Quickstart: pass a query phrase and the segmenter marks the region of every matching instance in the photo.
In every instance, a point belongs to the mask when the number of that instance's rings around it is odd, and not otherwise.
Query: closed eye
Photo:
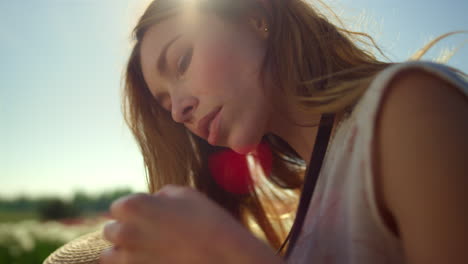
[[[177,67],[178,73],[179,76],[183,76],[187,70],[191,62],[192,57],[193,53],[193,47],[192,47],[188,49],[183,56],[179,59]]]

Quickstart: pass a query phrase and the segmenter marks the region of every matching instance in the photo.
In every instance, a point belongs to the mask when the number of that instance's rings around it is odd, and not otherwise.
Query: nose
[[[193,118],[193,114],[198,106],[199,102],[200,101],[196,98],[192,96],[185,96],[187,97],[180,98],[177,102],[173,102],[172,111],[172,117],[175,122],[182,123],[190,122]]]

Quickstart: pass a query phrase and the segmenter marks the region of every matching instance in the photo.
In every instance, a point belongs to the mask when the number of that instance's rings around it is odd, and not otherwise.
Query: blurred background
[[[13,1],[0,0],[0,232],[0,263],[38,263],[59,246],[82,234],[96,230],[106,221],[106,210],[113,200],[130,193],[146,191],[143,162],[137,146],[123,120],[120,103],[122,73],[131,47],[130,31],[149,0],[35,0]],[[326,1],[344,20],[348,28],[371,34],[389,58],[394,62],[404,61],[433,38],[450,31],[468,30],[467,1],[457,0],[442,1],[430,0],[395,1],[373,0],[352,0]],[[446,63],[467,73],[468,67],[467,33],[447,37],[422,58],[432,60],[447,58],[455,51],[458,52]]]

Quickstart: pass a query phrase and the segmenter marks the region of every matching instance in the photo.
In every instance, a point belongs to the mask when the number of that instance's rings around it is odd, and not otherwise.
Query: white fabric
[[[302,232],[290,257],[288,263],[340,264],[401,264],[405,263],[403,250],[399,239],[389,229],[385,224],[378,210],[374,190],[374,181],[371,169],[371,144],[373,140],[374,130],[378,107],[380,106],[383,92],[389,82],[398,72],[410,68],[419,68],[450,82],[466,95],[468,95],[468,81],[465,77],[451,70],[445,65],[424,61],[411,61],[392,65],[378,74],[351,113],[340,121],[330,142],[327,150],[314,194],[307,213]]]

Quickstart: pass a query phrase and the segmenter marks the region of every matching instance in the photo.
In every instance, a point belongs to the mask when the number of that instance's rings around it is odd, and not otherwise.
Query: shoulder
[[[380,108],[381,108],[380,119],[384,116],[389,116],[384,119],[395,118],[402,121],[406,119],[423,118],[426,120],[431,121],[433,126],[437,121],[437,117],[442,116],[451,116],[461,118],[463,111],[459,111],[467,108],[467,98],[468,92],[437,75],[420,68],[408,68],[397,73],[387,85],[382,96]],[[414,125],[420,124],[414,120],[406,120],[409,121],[414,121]],[[461,123],[465,123],[463,119],[458,119]],[[396,120],[386,120],[392,122],[396,122]]]
[[[468,188],[468,168],[466,160],[468,153],[468,106],[466,81],[461,88],[457,83],[419,67],[408,67],[391,78],[385,88],[380,104],[380,108],[375,129],[374,163],[376,178],[378,178],[384,207],[392,216],[395,222],[410,263],[465,263],[468,258],[462,247],[468,243],[468,208],[466,192]]]

